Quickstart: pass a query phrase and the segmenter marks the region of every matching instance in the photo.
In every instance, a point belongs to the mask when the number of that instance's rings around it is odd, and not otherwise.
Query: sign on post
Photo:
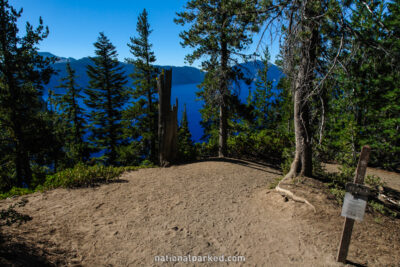
[[[365,209],[367,203],[367,199],[369,192],[368,188],[362,185],[364,183],[364,179],[366,171],[370,153],[370,147],[365,145],[362,149],[361,154],[359,159],[355,176],[354,183],[348,183],[346,186],[346,193],[342,210],[342,216],[346,217],[341,238],[337,257],[337,261],[345,264],[347,256],[354,224],[354,220],[362,221],[364,215]]]
[[[369,188],[365,186],[359,184],[351,183],[346,184],[346,191],[344,200],[342,210],[341,216],[355,220],[362,221],[364,216],[366,206],[369,193]]]

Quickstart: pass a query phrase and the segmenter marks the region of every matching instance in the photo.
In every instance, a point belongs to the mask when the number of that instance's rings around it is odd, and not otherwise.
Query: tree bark
[[[220,106],[219,123],[219,157],[222,158],[226,156],[227,150],[226,152],[227,144],[227,114],[226,107],[224,103],[223,102]]]
[[[117,155],[116,149],[117,143],[115,127],[114,122],[114,113],[112,99],[111,94],[111,90],[110,79],[108,75],[108,71],[104,71],[105,77],[105,84],[107,92],[107,107],[108,125],[109,133],[108,133],[110,140],[109,147],[106,149],[110,149],[108,163],[110,165],[114,165],[116,161]],[[104,59],[106,63],[107,58],[104,58]],[[106,64],[105,69],[108,68]]]
[[[14,123],[15,128],[14,129],[16,137],[16,155],[15,162],[16,166],[17,184],[22,187],[24,183],[29,186],[31,182],[32,178],[32,174],[28,152],[25,146],[22,134],[22,131],[19,125],[16,125],[19,123]]]
[[[150,153],[149,157],[151,161],[155,163],[156,161],[156,139],[155,141],[156,136],[154,136],[157,130],[157,122],[155,118],[155,114],[153,113],[153,109],[151,79],[151,72],[149,71],[150,67],[149,57],[147,55],[146,60],[146,64],[147,70],[146,74],[147,88],[147,100],[149,119],[149,128],[148,130],[151,135],[151,137],[149,141]]]
[[[27,184],[29,186],[32,180],[32,173],[31,169],[30,164],[29,154],[27,150],[24,133],[21,125],[22,125],[19,114],[17,109],[13,109],[10,115],[11,117],[11,127],[15,137],[15,147],[16,149],[15,154],[15,158],[16,174],[17,184],[22,187],[23,183]],[[11,100],[14,104],[18,102],[16,94],[19,90],[16,84],[17,83],[12,74],[13,70],[6,69],[5,74],[10,90],[11,96]],[[8,65],[10,61],[6,55],[4,61]]]
[[[169,166],[176,161],[177,151],[177,133],[178,127],[177,120],[178,100],[176,100],[176,104],[171,108],[170,100],[171,96],[171,92],[172,70],[166,70],[165,73],[161,73],[157,81],[157,84],[159,96],[159,120],[158,127],[159,149],[159,158],[160,166],[165,167]]]
[[[310,99],[309,95],[312,91],[313,87],[312,79],[313,81],[316,64],[316,57],[319,38],[318,23],[311,19],[314,15],[312,9],[306,6],[302,21],[302,32],[305,33],[300,48],[301,58],[297,76],[294,85],[294,117],[295,137],[296,147],[295,156],[289,172],[285,177],[294,177],[298,175],[303,176],[312,176],[312,148],[311,139],[312,135],[309,123],[310,115]]]
[[[228,78],[228,52],[226,38],[224,31],[222,29],[221,36],[221,66],[222,76],[220,79],[220,93],[221,97],[220,102],[219,127],[219,139],[218,154],[220,158],[227,157],[227,136],[228,138],[227,129],[228,125],[227,106],[228,82],[227,84]],[[224,12],[222,21],[225,22],[226,16]]]

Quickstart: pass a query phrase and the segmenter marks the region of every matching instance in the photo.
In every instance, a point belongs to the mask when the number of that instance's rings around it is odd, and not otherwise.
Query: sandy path
[[[153,259],[157,255],[245,256],[247,262],[232,265],[261,266],[337,266],[334,260],[337,240],[332,240],[332,234],[338,237],[342,221],[337,218],[337,225],[333,234],[314,227],[304,215],[313,213],[308,207],[302,204],[287,201],[275,192],[267,189],[269,184],[281,174],[277,171],[255,163],[208,161],[166,168],[145,169],[123,174],[121,183],[115,183],[92,188],[69,190],[59,189],[43,193],[38,193],[25,197],[29,201],[26,206],[17,210],[32,216],[33,220],[19,227],[5,228],[6,232],[24,240],[33,240],[37,246],[45,247],[50,263],[61,258],[67,265],[100,266],[147,266],[158,265]],[[0,208],[6,207],[17,199],[0,201]],[[176,266],[186,266],[187,264],[180,263]],[[216,263],[205,263],[207,267]]]

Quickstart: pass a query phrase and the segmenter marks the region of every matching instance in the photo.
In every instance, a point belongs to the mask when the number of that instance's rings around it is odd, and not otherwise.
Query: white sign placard
[[[367,203],[366,199],[359,198],[355,198],[351,193],[347,192],[346,191],[345,195],[341,216],[349,218],[360,221],[362,221],[364,216],[365,210]]]

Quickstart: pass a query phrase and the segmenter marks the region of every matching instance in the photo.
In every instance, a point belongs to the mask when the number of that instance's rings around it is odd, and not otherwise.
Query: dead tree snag
[[[176,104],[171,107],[171,90],[172,74],[172,70],[164,70],[160,75],[157,80],[157,85],[159,97],[159,118],[158,127],[159,149],[159,158],[160,166],[165,167],[169,166],[175,162],[177,154],[177,128],[178,130],[177,119],[178,101],[176,98]]]

